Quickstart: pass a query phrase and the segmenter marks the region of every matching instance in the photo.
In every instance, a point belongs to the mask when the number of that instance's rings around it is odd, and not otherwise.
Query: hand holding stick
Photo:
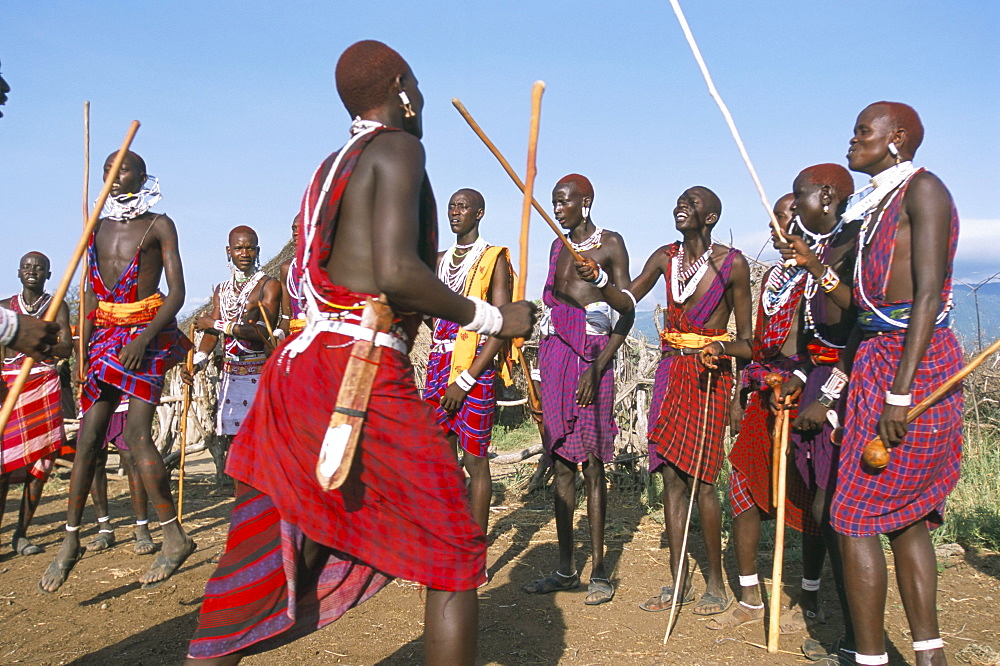
[[[1000,338],[954,375],[947,380],[936,390],[908,412],[906,420],[907,424],[911,423],[928,409],[941,399],[988,358],[1000,349]],[[890,460],[891,452],[878,436],[865,445],[862,456],[864,463],[875,470],[884,469]]]
[[[118,174],[125,156],[140,125],[139,121],[133,121],[105,179],[104,185],[92,211],[67,268],[43,318],[44,321],[50,322],[54,321],[63,302],[77,267],[86,249],[112,185]],[[24,387],[35,360],[28,355],[23,361],[20,372],[9,392],[0,411],[0,433],[5,430],[17,400]]]
[[[481,128],[458,98],[453,98],[452,103],[472,129],[488,148],[521,191],[525,192],[525,186],[508,162]],[[558,226],[532,196],[531,201],[532,205],[570,252],[576,261],[582,261],[582,256],[577,252]]]

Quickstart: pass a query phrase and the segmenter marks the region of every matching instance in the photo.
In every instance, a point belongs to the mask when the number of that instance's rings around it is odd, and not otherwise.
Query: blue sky
[[[708,185],[720,195],[725,209],[715,234],[755,256],[764,242],[766,217],[722,117],[710,98],[667,1],[652,2],[413,2],[378,5],[336,2],[102,2],[6,0],[0,7],[0,70],[13,88],[0,123],[0,294],[15,292],[17,259],[36,248],[52,256],[56,279],[64,269],[82,223],[82,103],[91,100],[91,197],[97,197],[102,160],[118,147],[131,119],[143,122],[134,146],[160,181],[164,197],[157,209],[173,217],[179,229],[190,303],[204,298],[226,275],[224,247],[229,228],[246,223],[258,230],[265,258],[280,250],[312,169],[345,140],[349,121],[333,86],[333,68],[341,50],[358,39],[377,38],[396,48],[411,64],[425,96],[425,141],[430,175],[442,213],[450,193],[463,186],[481,190],[488,203],[482,232],[493,243],[516,245],[521,195],[449,103],[458,96],[519,171],[524,169],[532,81],[546,80],[540,135],[536,197],[546,205],[554,182],[569,171],[587,174],[595,185],[594,221],[625,235],[635,275],[652,249],[676,237],[670,213],[677,195],[691,184]],[[923,117],[927,135],[915,161],[940,174],[957,201],[963,224],[956,275],[980,280],[997,270],[998,187],[997,74],[1000,67],[1000,7],[984,2],[736,2],[683,0],[686,14],[721,94],[730,106],[771,201],[787,191],[798,170],[818,162],[843,162],[855,116],[866,104],[882,99],[909,102]],[[539,296],[551,234],[537,215],[532,222],[528,296]],[[664,297],[657,287],[647,305]]]

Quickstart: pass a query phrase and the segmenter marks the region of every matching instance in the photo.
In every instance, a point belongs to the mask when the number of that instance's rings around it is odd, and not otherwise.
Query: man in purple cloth
[[[572,173],[559,181],[553,191],[554,216],[564,229],[575,251],[603,267],[597,282],[587,283],[577,275],[574,258],[558,239],[552,244],[549,269],[543,297],[547,310],[542,322],[539,361],[541,379],[545,453],[552,461],[555,478],[555,512],[559,549],[559,568],[553,573],[523,586],[525,593],[546,593],[577,588],[581,582],[573,556],[573,521],[577,464],[582,466],[586,487],[593,562],[586,604],[595,605],[611,601],[615,591],[604,565],[604,532],[607,488],[603,464],[612,460],[617,429],[614,419],[614,387],[613,358],[631,328],[634,317],[632,307],[622,309],[622,316],[615,325],[612,308],[603,300],[600,288],[609,283],[625,286],[629,283],[628,254],[620,234],[597,227],[589,216],[595,192],[588,178]]]
[[[949,191],[935,175],[910,163],[923,137],[923,127],[914,109],[902,103],[878,102],[865,108],[857,118],[847,157],[850,169],[871,175],[873,190],[847,209],[845,219],[862,218],[853,292],[862,339],[853,363],[837,483],[831,507],[831,521],[840,537],[848,599],[855,627],[858,665],[888,664],[883,627],[888,572],[879,534],[887,535],[893,552],[899,590],[908,619],[918,666],[946,664],[936,611],[937,569],[929,529],[942,523],[945,500],[959,478],[962,441],[962,390],[958,386],[908,426],[906,413],[961,368],[964,359],[950,324],[952,267],[958,238],[958,216]],[[891,449],[891,460],[881,472],[867,468],[861,458],[865,444],[878,435]]]

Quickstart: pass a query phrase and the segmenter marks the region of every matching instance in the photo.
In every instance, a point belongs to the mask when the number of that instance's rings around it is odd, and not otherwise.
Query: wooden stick
[[[61,306],[80,261],[85,251],[111,187],[118,174],[125,156],[140,125],[139,121],[133,121],[105,179],[104,184],[65,272],[45,314],[43,321],[53,322]],[[5,430],[17,400],[27,380],[34,362],[32,357],[26,356],[22,364],[19,375],[11,387],[0,411],[0,433]]]
[[[954,375],[947,380],[937,389],[908,412],[906,420],[907,424],[911,423],[928,409],[940,400],[967,376],[986,360],[990,356],[1000,350],[1000,339],[998,339]],[[878,436],[865,445],[863,452],[863,459],[866,464],[874,469],[882,469],[886,467],[890,458],[890,451]]]
[[[674,579],[674,587],[667,627],[662,644],[666,644],[670,636],[674,622],[681,591],[686,585],[686,553],[694,502],[699,481],[698,477],[701,467],[707,434],[707,422],[714,375],[709,369],[706,388],[705,404],[702,422],[700,442],[696,464],[692,480],[692,485],[684,532],[677,569]],[[681,580],[681,570],[685,571],[685,580]]]
[[[178,505],[177,510],[178,522],[183,524],[183,507],[185,472],[185,464],[188,428],[188,420],[191,398],[191,386],[186,383],[184,385],[181,424],[181,436],[179,468]],[[193,376],[193,363],[195,332],[194,322],[190,326],[189,337],[192,346],[187,352],[185,365],[189,375]]]
[[[772,654],[777,653],[780,634],[780,618],[785,526],[785,500],[787,492],[787,471],[789,426],[787,402],[781,399],[781,389],[784,379],[777,373],[768,373],[765,378],[765,383],[773,389],[781,407],[776,416],[775,443],[775,451],[771,469],[777,471],[776,491],[773,502],[776,509],[775,542],[772,571],[772,581],[769,602],[769,628],[767,638],[767,651]]]
[[[525,186],[508,162],[493,143],[486,135],[481,128],[458,98],[453,98],[452,103],[473,130],[499,162],[520,190],[524,192]],[[557,225],[534,198],[531,198],[532,205],[570,252],[576,261],[583,261],[582,256],[576,251]]]
[[[716,89],[698,46],[677,0],[669,0],[691,50],[708,87],[710,94],[717,104],[724,117],[744,161],[749,171],[762,203],[770,218],[772,228],[780,242],[786,241],[775,216],[743,142],[727,107]]]
[[[525,183],[522,189],[524,196],[523,200],[519,248],[520,254],[519,259],[520,279],[514,301],[524,300],[528,268],[528,254],[529,228],[532,204],[534,200],[533,192],[537,169],[536,159],[542,97],[545,87],[544,81],[535,81],[532,90],[532,104]]]
[[[78,345],[77,351],[78,389],[78,397],[86,378],[84,372],[86,348],[83,333],[85,320],[84,303],[84,295],[87,283],[89,262],[84,259],[84,269],[81,274],[78,298],[78,318],[77,323]],[[83,199],[82,203],[83,223],[85,228],[89,217],[89,172],[90,150],[90,101],[84,101],[84,156]]]
[[[780,474],[778,462],[781,448],[782,416],[783,412],[779,412],[775,418],[772,435],[771,486],[771,508],[777,508],[778,504],[777,498]],[[781,389],[784,380],[780,374],[772,372],[765,375],[764,383],[773,389],[776,404],[782,404]]]
[[[262,301],[258,300],[256,305],[264,321],[268,335],[268,339],[273,350],[278,344],[273,334],[273,330],[266,310],[263,305]]]

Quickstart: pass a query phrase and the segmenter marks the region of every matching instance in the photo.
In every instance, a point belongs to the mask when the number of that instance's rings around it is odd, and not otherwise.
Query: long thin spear
[[[79,385],[82,391],[82,385],[85,380],[84,368],[86,351],[83,333],[85,319],[84,304],[84,295],[86,287],[88,265],[85,259],[84,268],[81,274],[79,293],[77,329],[78,340],[77,357],[77,365]],[[85,228],[89,217],[89,182],[90,152],[90,101],[84,101],[84,146],[83,199],[82,203],[83,223]]]
[[[191,399],[192,386],[185,383],[183,390],[183,401],[181,421],[181,435],[179,471],[177,517],[179,523],[183,523],[183,512],[187,437],[188,431],[188,422]],[[186,355],[185,366],[188,373],[193,375],[193,362],[195,329],[193,321],[190,326],[189,337],[192,344]]]
[[[704,412],[702,422],[700,443],[694,471],[685,527],[677,569],[674,579],[674,587],[667,627],[663,640],[664,645],[668,642],[673,626],[681,591],[686,585],[687,572],[686,567],[686,554],[694,503],[699,481],[698,475],[700,471],[707,437],[707,425],[714,373],[709,369],[707,380]],[[685,573],[683,582],[680,576],[682,569]]]
[[[744,161],[750,173],[763,205],[769,216],[773,230],[780,241],[785,243],[785,238],[774,215],[772,207],[769,202],[732,117],[726,105],[719,94],[716,88],[689,26],[677,0],[669,0],[678,21],[708,87],[710,94],[717,104],[724,117]]]
[[[525,192],[525,186],[510,164],[488,137],[458,98],[453,98],[452,103],[476,134],[483,142],[500,163],[503,168],[521,191]],[[532,197],[531,202],[533,206],[573,256],[575,261],[583,261],[582,256],[573,248],[571,243],[562,232],[557,225],[536,200]]]
[[[120,169],[125,156],[140,125],[138,120],[133,121],[105,179],[102,189],[59,285],[43,318],[44,321],[53,322],[63,302],[76,270],[85,251],[90,237],[98,221],[101,210]],[[0,411],[0,433],[5,430],[17,400],[24,387],[35,359],[27,355],[23,362],[18,376],[11,387]]]

